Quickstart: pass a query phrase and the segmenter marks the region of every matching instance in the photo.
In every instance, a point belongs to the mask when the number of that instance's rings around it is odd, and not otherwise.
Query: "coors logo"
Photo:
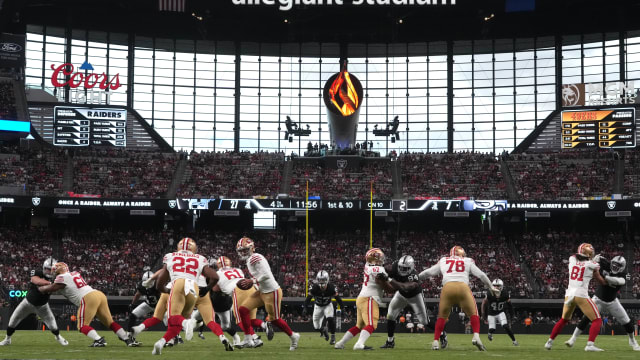
[[[51,68],[53,71],[51,78],[52,85],[56,87],[63,87],[67,85],[71,88],[76,88],[82,85],[87,89],[93,89],[97,84],[99,88],[103,90],[109,89],[114,90],[118,89],[121,85],[119,79],[119,74],[114,75],[110,80],[105,73],[100,74],[92,73],[84,74],[81,72],[74,72],[74,66],[69,63],[65,63],[56,67],[55,64],[51,64]],[[57,79],[66,77],[64,76],[70,76],[69,81],[60,81]]]

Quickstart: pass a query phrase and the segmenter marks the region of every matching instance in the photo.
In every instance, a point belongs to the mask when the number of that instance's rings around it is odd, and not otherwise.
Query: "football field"
[[[366,344],[374,346],[374,351],[352,351],[353,339],[344,350],[336,350],[316,333],[303,333],[300,340],[299,349],[294,352],[289,351],[289,338],[278,332],[272,342],[265,341],[264,347],[253,349],[244,349],[226,353],[222,346],[212,333],[205,334],[206,340],[198,339],[197,332],[192,341],[172,348],[165,348],[160,358],[176,358],[188,360],[222,358],[262,359],[262,360],[287,358],[332,360],[357,358],[394,360],[430,357],[445,359],[500,358],[511,359],[593,359],[639,359],[640,352],[633,352],[628,344],[626,336],[600,335],[595,344],[607,351],[598,353],[587,353],[583,349],[587,339],[585,335],[581,337],[574,348],[566,348],[563,343],[570,336],[566,335],[559,336],[552,350],[548,351],[543,348],[547,335],[517,335],[520,346],[515,348],[506,335],[498,334],[492,342],[487,341],[486,334],[481,335],[488,352],[479,352],[471,343],[471,335],[449,334],[449,349],[437,351],[429,350],[433,334],[397,334],[395,349],[380,349],[386,338],[386,334],[375,332]],[[127,348],[112,332],[101,331],[108,344],[106,348],[89,348],[90,340],[78,332],[61,332],[70,343],[67,347],[60,346],[54,339],[50,332],[34,331],[17,331],[12,338],[12,345],[0,348],[0,359],[151,359],[152,344],[163,334],[159,332],[144,332],[137,338],[144,344],[137,348]]]

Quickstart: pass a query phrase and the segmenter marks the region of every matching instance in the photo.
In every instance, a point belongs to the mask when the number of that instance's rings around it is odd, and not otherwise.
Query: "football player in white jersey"
[[[252,346],[254,332],[251,323],[251,311],[261,306],[265,306],[270,322],[287,334],[290,338],[290,351],[297,349],[300,334],[292,331],[286,321],[280,317],[282,294],[282,290],[276,281],[272,273],[268,262],[264,256],[255,252],[255,246],[253,240],[247,237],[243,237],[238,242],[236,248],[238,254],[241,260],[246,260],[246,264],[252,278],[239,281],[237,286],[245,290],[257,285],[259,290],[243,301],[238,310],[242,320],[242,327],[245,332],[245,340],[248,346]],[[267,340],[272,340],[273,335],[270,335]]]
[[[162,349],[166,343],[175,337],[185,326],[185,339],[191,339],[193,335],[193,322],[184,318],[189,318],[198,298],[199,292],[197,285],[198,276],[203,275],[211,283],[215,284],[218,280],[216,272],[208,266],[208,261],[204,256],[197,254],[196,242],[190,238],[182,238],[178,244],[176,252],[166,254],[163,259],[163,267],[156,285],[159,291],[167,292],[165,286],[169,280],[172,284],[167,306],[169,314],[168,328],[164,336],[154,344],[152,354],[157,355],[161,354]],[[222,333],[219,338],[227,351],[233,351],[233,347]]]
[[[635,338],[634,325],[635,321],[630,317],[621,304],[617,296],[620,290],[627,280],[631,279],[630,274],[625,271],[626,265],[626,259],[622,256],[616,256],[610,261],[600,256],[599,262],[601,274],[607,282],[607,285],[598,285],[592,299],[601,313],[607,313],[614,317],[626,330],[628,337],[628,342],[634,351],[640,351],[640,346]],[[586,329],[589,324],[589,319],[584,315],[574,331],[573,336],[564,344],[569,347],[573,347],[579,335]]]
[[[53,266],[52,271],[56,276],[53,284],[43,286],[39,287],[39,291],[43,293],[52,293],[58,291],[72,303],[78,307],[77,319],[80,332],[94,340],[91,347],[103,347],[107,345],[105,339],[98,334],[90,325],[92,320],[97,317],[103,325],[110,329],[123,341],[128,345],[130,344],[129,334],[118,323],[114,322],[108,305],[106,296],[100,291],[94,289],[86,283],[79,272],[70,272],[66,263],[58,262]]]
[[[129,346],[137,346],[141,345],[134,338],[143,331],[163,322],[166,326],[168,325],[167,312],[167,306],[170,293],[157,291],[155,284],[161,273],[164,273],[162,268],[155,272],[152,276],[142,281],[141,285],[146,288],[152,288],[160,294],[156,305],[155,306],[153,316],[144,320],[143,322],[135,326],[131,327],[131,331],[130,333],[133,343]],[[179,334],[175,338],[167,343],[166,346],[172,346],[183,342]],[[170,282],[165,286],[170,290],[171,284]]]
[[[499,292],[492,284],[490,280],[484,272],[479,269],[471,258],[467,257],[464,249],[460,246],[453,246],[450,251],[449,256],[442,257],[436,264],[420,273],[418,277],[422,280],[442,274],[442,287],[439,306],[438,317],[435,328],[434,339],[432,346],[432,350],[440,350],[439,338],[450,314],[452,306],[457,304],[470,319],[473,335],[472,344],[482,351],[486,350],[480,339],[479,333],[480,329],[480,321],[476,301],[469,287],[469,274],[473,275],[482,281],[491,292],[497,295]]]
[[[191,321],[189,326],[194,328],[200,319],[208,329],[209,328],[217,337],[223,336],[221,325],[215,322],[215,313],[209,292],[212,287],[208,287],[207,280],[204,275],[200,275],[197,280],[197,284],[199,291],[199,296],[195,304],[196,309],[189,320]],[[191,340],[191,338],[187,338],[187,340]],[[215,268],[211,268],[215,271]]]
[[[213,289],[214,292],[219,291],[232,299],[232,309],[236,323],[245,333],[242,322],[242,318],[239,312],[239,307],[248,299],[254,296],[258,295],[257,285],[252,286],[248,289],[241,289],[238,285],[239,281],[245,279],[245,275],[241,269],[233,267],[229,258],[222,256],[217,261],[219,281]],[[257,313],[257,309],[252,309],[249,315],[252,327],[261,327],[266,333],[268,338],[272,339],[274,335],[273,328],[270,322],[260,320],[256,318]],[[263,342],[258,335],[254,333],[252,337],[246,336],[247,341],[237,344],[234,336],[234,346],[241,348],[255,347],[259,347],[263,346]]]
[[[593,277],[600,285],[607,285],[606,281],[599,272],[600,265],[594,259],[595,252],[593,246],[588,243],[582,243],[579,247],[577,253],[570,257],[568,266],[569,276],[569,283],[565,295],[562,317],[555,325],[549,338],[545,345],[546,349],[550,350],[554,340],[566,324],[570,321],[576,306],[580,308],[585,316],[587,316],[592,322],[589,333],[589,338],[584,351],[604,351],[595,346],[594,342],[600,330],[602,324],[602,320],[596,304],[590,299],[588,294],[589,284]]]
[[[356,299],[357,315],[356,325],[348,330],[344,335],[340,341],[336,342],[333,348],[340,349],[344,349],[346,343],[360,333],[359,338],[353,348],[355,350],[370,350],[373,348],[365,344],[367,340],[377,327],[379,316],[379,306],[384,290],[392,292],[400,288],[405,289],[410,288],[391,280],[396,287],[391,286],[388,280],[388,276],[383,265],[385,256],[381,249],[377,248],[373,248],[368,250],[365,256],[364,276],[361,291]]]
[[[211,287],[205,284],[206,289],[200,288],[201,295],[206,292],[205,296],[209,298],[212,304],[214,310],[219,319],[221,328],[229,333],[234,338],[233,345],[236,348],[242,348],[243,346],[239,336],[231,323],[231,311],[233,300],[233,292],[236,288],[236,282],[244,278],[242,270],[231,267],[231,261],[228,257],[222,256],[216,259],[210,259],[210,266],[216,268],[219,279],[215,286]],[[195,310],[192,318],[201,321],[202,317],[201,313],[197,310]]]

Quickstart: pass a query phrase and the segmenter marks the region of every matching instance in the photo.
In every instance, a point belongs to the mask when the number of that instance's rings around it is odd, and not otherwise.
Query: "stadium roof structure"
[[[139,35],[171,38],[246,41],[282,43],[287,42],[389,43],[415,42],[441,40],[528,37],[548,35],[614,32],[635,29],[640,13],[640,0],[429,0],[439,5],[381,5],[387,2],[416,2],[419,0],[303,0],[316,5],[294,5],[290,11],[279,10],[280,4],[299,0],[257,0],[185,0],[185,12],[158,12],[158,0],[0,0],[0,31],[23,33],[26,24],[39,24],[80,29],[125,32],[131,32]],[[536,6],[532,11],[513,11],[513,5]],[[236,2],[252,2],[260,5],[235,5]]]

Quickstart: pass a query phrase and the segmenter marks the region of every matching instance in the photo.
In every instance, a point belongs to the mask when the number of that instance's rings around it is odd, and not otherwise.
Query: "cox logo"
[[[635,204],[634,202],[634,207],[639,208],[640,208],[640,202],[636,202]]]
[[[15,297],[17,298],[22,297],[26,297],[27,291],[19,290],[12,290],[10,291],[9,292],[9,297]]]

